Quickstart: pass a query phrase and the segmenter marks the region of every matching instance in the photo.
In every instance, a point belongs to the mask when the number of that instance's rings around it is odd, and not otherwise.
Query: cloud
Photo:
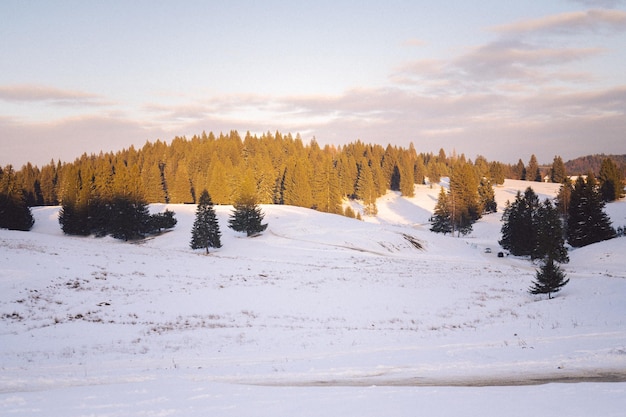
[[[593,10],[569,12],[533,19],[524,20],[512,23],[496,26],[491,28],[493,31],[501,33],[521,33],[540,32],[563,33],[574,33],[608,31],[621,31],[626,30],[626,12],[620,10],[600,9],[591,9]]]
[[[497,41],[475,48],[466,54],[453,61],[452,65],[468,78],[474,80],[487,80],[491,82],[503,79],[511,80],[511,79],[536,82],[545,82],[544,75],[538,68],[557,65],[561,66],[576,61],[582,60],[602,52],[601,48],[552,48],[538,47],[517,41]]]
[[[574,3],[582,4],[587,7],[593,7],[612,8],[616,7],[624,1],[622,0],[570,0]]]
[[[100,99],[100,96],[80,91],[66,90],[40,85],[23,84],[21,85],[8,85],[0,86],[0,100],[11,102],[42,102],[44,101],[62,103],[74,103],[83,105]]]
[[[568,65],[574,62],[584,60],[605,52],[600,48],[557,48],[539,47],[520,41],[498,40],[480,46],[468,49],[466,53],[448,60],[419,60],[407,63],[397,68],[390,76],[390,80],[397,85],[412,86],[425,94],[450,95],[464,94],[470,91],[500,90],[517,91],[521,92],[548,84],[589,82],[591,75],[571,70]]]

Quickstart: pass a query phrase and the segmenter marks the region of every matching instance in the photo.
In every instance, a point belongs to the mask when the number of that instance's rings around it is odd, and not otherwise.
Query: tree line
[[[132,147],[113,153],[85,154],[70,163],[53,160],[41,168],[28,163],[17,171],[10,165],[0,169],[0,177],[10,178],[14,185],[13,193],[18,192],[28,206],[57,205],[72,195],[88,189],[108,197],[127,192],[129,186],[140,192],[147,203],[197,203],[201,190],[207,189],[215,204],[233,204],[239,184],[249,177],[255,182],[259,204],[290,204],[340,214],[342,197],[363,199],[373,211],[373,201],[389,189],[400,191],[406,196],[413,196],[413,184],[424,184],[426,177],[436,184],[441,177],[448,176],[453,165],[465,155],[448,155],[441,149],[438,154],[417,152],[412,144],[407,148],[389,145],[365,144],[360,141],[341,146],[319,146],[314,139],[307,144],[297,135],[268,132],[260,136],[247,134],[242,138],[236,130],[226,134],[203,133],[190,138],[176,137],[168,144],[162,141],[148,142],[139,150]],[[488,172],[495,183],[502,183],[505,178],[517,178],[516,166],[490,161],[478,155],[473,163],[482,172]]]
[[[17,205],[23,209],[39,205],[57,205],[69,202],[79,211],[86,211],[91,201],[97,200],[107,207],[113,207],[119,196],[132,196],[131,201],[147,203],[197,203],[202,190],[207,190],[215,204],[234,204],[241,184],[248,181],[254,184],[258,204],[285,204],[311,208],[325,212],[357,216],[353,211],[343,209],[342,201],[346,198],[363,200],[364,214],[376,215],[376,200],[389,189],[399,191],[405,196],[414,196],[414,184],[438,183],[442,177],[452,176],[464,164],[476,172],[472,181],[478,185],[487,179],[492,185],[503,183],[505,178],[534,180],[542,179],[535,156],[531,156],[529,163],[505,164],[478,156],[472,161],[453,152],[449,157],[442,148],[438,154],[417,152],[413,144],[406,148],[389,145],[366,144],[358,141],[342,146],[321,146],[313,139],[307,144],[297,135],[268,132],[259,136],[248,133],[242,138],[236,130],[225,134],[203,133],[190,138],[176,137],[168,144],[162,141],[148,142],[139,150],[132,147],[114,153],[84,154],[71,163],[52,162],[40,168],[28,163],[16,172],[10,165],[0,169],[0,196],[14,203],[6,211]],[[469,212],[455,210],[455,230],[466,230],[466,218],[475,219],[483,208],[469,206]],[[557,183],[565,173],[562,161],[556,158],[549,177]],[[474,196],[454,195],[452,196],[456,208],[457,198],[473,200]],[[482,191],[488,191],[489,187],[483,186]],[[481,194],[480,199],[489,198]]]

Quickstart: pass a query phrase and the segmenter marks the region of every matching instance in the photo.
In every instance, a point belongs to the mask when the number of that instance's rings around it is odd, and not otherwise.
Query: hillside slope
[[[360,221],[291,206],[262,206],[269,229],[259,237],[247,238],[226,228],[231,206],[216,206],[224,246],[208,255],[188,248],[195,205],[166,206],[177,213],[178,227],[164,235],[132,245],[111,239],[64,237],[57,224],[58,208],[35,208],[36,223],[32,232],[0,231],[0,412],[34,415],[211,415],[381,415],[414,415],[417,400],[432,415],[454,415],[473,411],[482,415],[551,415],[538,406],[551,404],[555,395],[571,401],[560,410],[569,415],[619,415],[625,405],[626,383],[589,384],[594,381],[623,381],[626,377],[626,260],[626,239],[616,239],[572,251],[565,271],[572,280],[553,301],[527,293],[536,269],[528,260],[485,253],[484,247],[497,247],[501,213],[485,216],[465,239],[429,233],[427,222],[439,189],[419,186],[410,200],[390,192],[378,201],[379,216]],[[482,402],[471,402],[477,392],[451,386],[525,385],[553,381],[587,381],[574,388],[563,386],[512,388],[481,388]],[[509,180],[495,191],[499,207],[530,183]],[[556,185],[531,183],[541,197],[555,195]],[[606,207],[612,217],[624,219],[626,212],[624,201]],[[522,414],[517,408],[529,394],[538,400],[537,410],[526,404]],[[444,386],[435,397],[425,386]],[[407,238],[421,242],[423,249],[415,248]]]

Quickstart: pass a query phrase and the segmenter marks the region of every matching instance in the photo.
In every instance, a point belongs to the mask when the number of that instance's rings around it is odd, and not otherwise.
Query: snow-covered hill
[[[63,236],[57,222],[58,208],[34,208],[35,226],[29,233],[0,230],[0,415],[80,416],[85,415],[205,415],[262,416],[494,415],[622,415],[626,401],[626,349],[626,238],[615,239],[572,251],[565,270],[571,281],[553,301],[527,293],[536,268],[526,259],[497,257],[501,213],[483,217],[465,239],[429,233],[427,223],[436,202],[439,187],[417,186],[415,197],[407,199],[390,192],[378,201],[379,216],[360,221],[289,206],[263,206],[269,228],[260,237],[248,238],[225,227],[232,207],[216,206],[224,245],[209,255],[188,249],[195,205],[171,205],[179,224],[170,233],[132,245],[114,240]],[[499,208],[530,184],[541,198],[554,196],[559,185],[509,181],[495,190]],[[622,201],[606,206],[615,226],[626,225],[626,203]],[[167,206],[155,205],[151,209],[159,212]],[[410,241],[421,242],[420,250]]]

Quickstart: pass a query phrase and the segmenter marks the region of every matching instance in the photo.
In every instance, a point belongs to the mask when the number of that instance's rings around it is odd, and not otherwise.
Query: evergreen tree
[[[548,198],[537,208],[533,216],[533,228],[536,233],[534,239],[535,243],[531,253],[531,259],[539,259],[548,258],[560,263],[564,263],[569,262],[569,260],[565,246],[564,232],[561,220],[557,209]]]
[[[561,157],[559,156],[555,156],[553,162],[552,166],[550,170],[550,181],[553,183],[563,183],[567,176],[565,166]]]
[[[521,256],[529,256],[532,254],[536,244],[536,225],[533,219],[535,213],[539,206],[539,200],[533,189],[528,187],[522,196],[519,190],[513,203],[507,202],[502,218],[503,224],[501,230],[502,238],[499,242],[502,247],[510,251],[512,255]]]
[[[374,216],[377,214],[376,199],[377,195],[371,169],[370,168],[367,161],[364,157],[358,167],[358,174],[355,189],[355,198],[362,200],[364,208],[364,214]]]
[[[149,233],[160,233],[162,230],[174,228],[178,221],[174,218],[175,213],[167,209],[162,213],[156,213],[151,215],[150,222],[150,229]]]
[[[262,224],[264,215],[256,203],[255,190],[253,184],[249,181],[244,181],[240,188],[239,196],[234,205],[234,210],[230,217],[228,227],[238,232],[245,232],[248,237],[260,234],[267,228],[267,224]]]
[[[615,236],[615,232],[608,217],[604,211],[604,204],[594,176],[589,172],[586,182],[582,176],[577,179],[571,196],[567,224],[567,238],[570,245],[574,247],[580,247],[605,240],[611,239]]]
[[[560,291],[562,287],[568,283],[570,279],[566,279],[566,275],[562,270],[559,265],[556,264],[552,258],[548,257],[543,263],[540,269],[536,273],[536,280],[532,282],[533,286],[528,290],[532,294],[548,294],[549,299],[552,299],[552,294]]]
[[[23,198],[8,194],[0,193],[0,228],[5,228],[11,230],[29,231],[31,229],[35,222],[30,209]]]
[[[34,221],[31,211],[26,202],[23,191],[17,181],[17,175],[10,164],[4,170],[0,168],[0,228],[6,228],[12,230],[28,231],[32,228]]]
[[[492,186],[491,182],[487,177],[483,177],[480,182],[478,190],[480,205],[482,208],[482,213],[497,213],[497,204],[495,200],[495,193]]]
[[[453,227],[450,209],[450,205],[448,195],[442,186],[440,190],[437,203],[434,209],[434,214],[431,220],[431,226],[430,230],[436,233],[442,233],[444,234],[453,232]]]
[[[512,169],[513,179],[524,180],[528,179],[527,178],[526,167],[521,159],[519,159],[517,163]]]
[[[125,241],[144,238],[150,229],[150,216],[147,204],[142,200],[136,200],[134,201],[129,198],[123,197],[115,197],[111,203],[111,217],[109,223],[109,231],[112,236],[117,239],[121,239]]]
[[[572,192],[573,188],[571,180],[567,177],[565,177],[562,182],[557,195],[556,200],[556,206],[562,219],[564,220],[566,225],[568,216],[571,197]]]
[[[609,158],[606,158],[602,161],[598,178],[600,185],[600,190],[603,200],[607,202],[618,200],[624,196],[624,188],[623,175],[613,160]]]
[[[489,173],[492,180],[496,185],[503,185],[505,178],[505,168],[503,164],[499,162],[491,162],[489,165]]]
[[[451,208],[450,212],[453,225],[453,230],[457,232],[459,236],[469,234],[472,230],[472,226],[481,216],[482,211],[480,205],[479,195],[478,191],[479,181],[472,165],[461,159],[455,164],[450,177],[449,203]]]
[[[525,180],[530,181],[541,182],[542,180],[536,156],[532,153],[526,172]]]
[[[211,198],[207,190],[203,190],[200,196],[196,212],[196,217],[192,229],[192,237],[190,245],[192,249],[196,249],[205,248],[208,255],[210,247],[221,248],[221,234]]]

